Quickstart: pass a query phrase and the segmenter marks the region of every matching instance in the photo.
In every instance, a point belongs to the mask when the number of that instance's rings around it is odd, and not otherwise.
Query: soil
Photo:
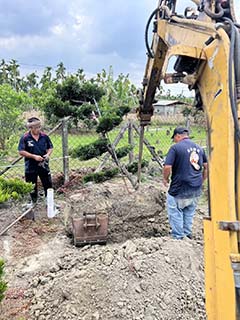
[[[23,219],[0,238],[0,252],[5,261],[5,277],[8,282],[8,288],[5,298],[0,306],[0,319],[5,320],[57,320],[62,319],[77,320],[113,320],[118,319],[131,320],[206,320],[205,307],[202,226],[202,220],[207,208],[200,204],[194,222],[194,239],[174,240],[169,235],[169,228],[165,206],[165,189],[157,179],[142,183],[136,192],[127,181],[117,178],[112,181],[99,184],[89,183],[83,187],[80,183],[73,187],[61,188],[62,195],[56,195],[56,203],[60,206],[58,215],[51,219],[47,219],[46,206],[42,200],[35,209],[35,221]],[[71,219],[82,216],[83,213],[95,213],[109,216],[108,240],[106,245],[88,245],[77,247],[73,246]],[[0,209],[0,231],[22,213],[23,209],[19,203],[13,203]]]

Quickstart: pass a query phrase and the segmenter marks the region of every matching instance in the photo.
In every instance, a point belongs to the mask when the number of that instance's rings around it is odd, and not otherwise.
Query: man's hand
[[[163,183],[165,187],[168,187],[169,182],[167,181],[169,180],[163,179]]]
[[[34,155],[34,160],[35,160],[39,162],[43,161],[44,159],[42,156],[38,155]]]
[[[171,174],[172,166],[168,165],[164,165],[163,170],[163,183],[165,187],[168,187],[170,174]]]
[[[51,155],[46,154],[44,155],[43,156],[44,160],[48,161],[50,156]]]

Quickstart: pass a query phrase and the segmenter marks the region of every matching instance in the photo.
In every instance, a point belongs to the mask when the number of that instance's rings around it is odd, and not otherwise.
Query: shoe
[[[26,210],[32,207],[33,207],[34,204],[31,200],[30,202],[24,203],[22,206],[22,208]]]

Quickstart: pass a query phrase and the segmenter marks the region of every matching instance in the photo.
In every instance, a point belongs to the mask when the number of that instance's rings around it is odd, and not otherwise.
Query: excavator
[[[206,295],[206,311],[208,320],[240,320],[240,173],[240,155],[239,151],[240,135],[239,121],[240,117],[240,34],[240,0],[189,0],[190,6],[186,7],[183,13],[178,13],[178,5],[177,0],[160,0],[156,8],[149,17],[146,27],[145,38],[147,53],[147,60],[142,89],[139,92],[139,104],[138,113],[141,131],[139,149],[139,158],[141,162],[144,134],[144,128],[150,124],[153,113],[156,92],[163,80],[166,84],[181,83],[188,85],[189,90],[195,90],[195,107],[203,109],[206,116],[209,152],[209,214],[204,220],[205,291]],[[153,31],[151,44],[148,38],[150,26],[153,26]],[[167,72],[173,60],[173,72]],[[182,6],[182,0],[178,4]]]

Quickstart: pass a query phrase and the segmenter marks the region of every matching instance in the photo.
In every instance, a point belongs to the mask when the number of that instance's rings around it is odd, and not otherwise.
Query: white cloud
[[[157,0],[133,0],[121,2],[117,0],[107,0],[103,1],[95,0],[42,0],[37,2],[30,0],[14,0],[8,1],[0,0],[1,11],[0,16],[0,57],[6,60],[15,59],[19,62],[29,67],[31,73],[30,65],[35,72],[36,65],[47,66],[56,66],[59,62],[63,62],[67,69],[72,71],[82,67],[86,74],[93,75],[105,68],[107,70],[112,64],[115,76],[120,73],[128,74],[133,82],[140,86],[144,73],[147,59],[145,52],[144,36],[145,26],[148,18],[157,5]]]
[[[59,24],[52,26],[50,29],[52,33],[53,34],[57,36],[61,36],[65,33],[66,29],[66,26],[63,24]]]

